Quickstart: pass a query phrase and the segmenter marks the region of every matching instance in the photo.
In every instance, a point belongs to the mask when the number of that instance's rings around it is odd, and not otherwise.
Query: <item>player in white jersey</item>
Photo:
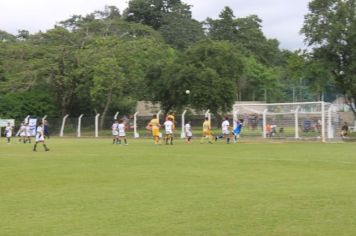
[[[125,129],[126,131],[126,126],[123,119],[120,119],[118,125],[118,135],[119,139],[118,140],[119,144],[121,144],[121,139],[123,139],[125,144],[125,145],[129,145],[128,144],[126,137],[126,134]]]
[[[45,150],[45,151],[49,151],[49,150],[45,143],[44,134],[44,130],[42,121],[40,120],[37,127],[36,132],[36,140],[35,144],[33,148],[33,151],[38,151],[36,150],[37,146],[38,143],[42,143]]]
[[[21,123],[20,128],[18,132],[20,137],[19,141],[25,143],[26,143],[26,127],[24,123]]]
[[[225,117],[225,119],[222,123],[222,131],[224,138],[226,138],[227,143],[229,144],[230,142],[230,134],[231,136],[230,132],[231,134],[230,130],[231,130],[230,124],[228,118],[229,117]]]
[[[187,143],[191,143],[192,135],[191,121],[188,121],[184,128],[185,128],[185,134]]]
[[[7,123],[7,126],[5,128],[5,134],[7,139],[7,143],[10,143],[12,135],[12,127],[10,123]]]
[[[31,133],[31,129],[28,123],[25,124],[26,128],[26,132],[25,130],[26,136],[26,142],[32,143],[31,142],[31,135],[32,137]]]
[[[114,144],[116,143],[117,145],[119,141],[119,135],[118,126],[118,122],[116,119],[112,126],[113,143]]]
[[[167,146],[168,144],[169,141],[172,146],[173,144],[173,137],[174,125],[173,121],[171,117],[168,117],[167,122],[166,120],[164,124],[165,128],[165,142]]]

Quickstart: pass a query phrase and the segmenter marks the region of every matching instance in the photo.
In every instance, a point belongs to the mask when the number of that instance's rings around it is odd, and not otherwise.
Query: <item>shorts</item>
[[[117,131],[112,131],[112,135],[114,136],[118,136],[119,134],[119,132]]]
[[[119,137],[126,137],[126,133],[124,132],[120,132],[118,133]]]
[[[160,134],[159,129],[155,128],[153,129],[152,130],[152,136],[160,136]]]
[[[7,139],[8,138],[12,137],[12,132],[7,132],[6,135]]]
[[[222,134],[223,133],[225,135],[229,135],[230,133],[230,131],[228,130],[223,130]]]
[[[192,132],[186,132],[186,136],[188,137],[192,137]]]
[[[36,142],[40,142],[44,141],[44,137],[42,134],[41,136],[37,135],[36,136]]]
[[[212,132],[210,131],[203,131],[203,136],[205,137],[213,135],[212,134]]]

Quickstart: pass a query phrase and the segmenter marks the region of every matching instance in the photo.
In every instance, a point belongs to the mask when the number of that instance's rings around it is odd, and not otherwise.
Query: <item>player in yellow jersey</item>
[[[213,135],[212,134],[211,128],[211,124],[208,117],[206,117],[204,122],[203,125],[203,134],[202,138],[200,142],[200,143],[204,142],[202,141],[207,138],[209,143],[212,144]]]
[[[157,115],[153,115],[153,116],[151,120],[148,124],[147,127],[149,127],[151,129],[153,138],[155,143],[156,144],[160,144],[160,132],[159,130],[161,126],[158,119],[157,120]]]

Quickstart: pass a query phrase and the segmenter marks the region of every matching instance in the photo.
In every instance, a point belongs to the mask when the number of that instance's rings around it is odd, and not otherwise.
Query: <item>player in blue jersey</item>
[[[243,120],[237,120],[236,122],[236,126],[233,131],[234,138],[234,142],[237,143],[238,141],[239,136],[240,138],[240,134],[242,130],[243,124],[242,126]]]

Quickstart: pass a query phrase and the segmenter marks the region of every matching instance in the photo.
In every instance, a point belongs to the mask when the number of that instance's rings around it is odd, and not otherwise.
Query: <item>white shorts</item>
[[[27,135],[23,132],[21,132],[20,135],[20,137],[25,137]]]
[[[188,137],[192,137],[192,132],[186,132],[186,136]]]
[[[119,132],[117,131],[112,131],[112,135],[114,136],[118,136],[119,134]]]
[[[165,131],[166,136],[167,135],[170,135],[174,133],[171,131]]]
[[[228,130],[223,130],[222,134],[223,133],[225,135],[229,135],[230,133],[230,131]]]
[[[126,135],[126,133],[125,132],[121,132],[117,135],[119,135],[119,137],[125,137]]]
[[[7,132],[6,135],[7,139],[8,138],[12,137],[12,132]]]
[[[44,137],[42,134],[41,136],[37,135],[36,136],[36,142],[39,142],[44,141]]]

